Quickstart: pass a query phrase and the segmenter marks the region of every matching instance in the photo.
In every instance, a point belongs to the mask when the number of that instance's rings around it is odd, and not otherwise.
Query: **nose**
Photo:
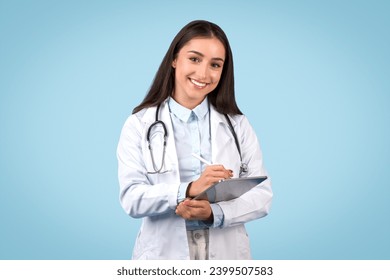
[[[197,73],[199,79],[204,80],[207,78],[209,69],[208,70],[208,65],[204,63],[205,64],[200,64],[197,70],[198,70]]]

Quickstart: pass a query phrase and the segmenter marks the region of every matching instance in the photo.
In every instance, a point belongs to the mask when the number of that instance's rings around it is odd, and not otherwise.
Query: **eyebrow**
[[[190,51],[187,52],[189,53],[193,53],[198,55],[202,57],[204,57],[204,54],[203,54],[199,52],[194,50],[190,50]],[[218,60],[224,62],[224,59],[217,57],[216,58],[212,58],[212,60]]]

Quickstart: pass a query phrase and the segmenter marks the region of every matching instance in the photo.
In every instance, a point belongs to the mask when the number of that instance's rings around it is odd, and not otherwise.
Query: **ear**
[[[173,60],[172,65],[173,68],[176,68],[176,60],[177,59]]]

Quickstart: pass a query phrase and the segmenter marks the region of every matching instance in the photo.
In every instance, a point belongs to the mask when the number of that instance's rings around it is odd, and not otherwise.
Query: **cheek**
[[[183,75],[187,75],[192,72],[193,72],[193,70],[191,66],[192,65],[189,65],[185,63],[181,63],[177,65],[176,70],[176,74]]]
[[[211,79],[213,83],[213,85],[217,86],[221,78],[221,73],[214,73],[211,77]]]

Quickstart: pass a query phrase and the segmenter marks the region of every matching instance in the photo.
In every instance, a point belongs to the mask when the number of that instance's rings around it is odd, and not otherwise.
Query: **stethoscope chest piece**
[[[241,175],[248,172],[248,166],[247,164],[242,162],[240,166],[240,175]]]

